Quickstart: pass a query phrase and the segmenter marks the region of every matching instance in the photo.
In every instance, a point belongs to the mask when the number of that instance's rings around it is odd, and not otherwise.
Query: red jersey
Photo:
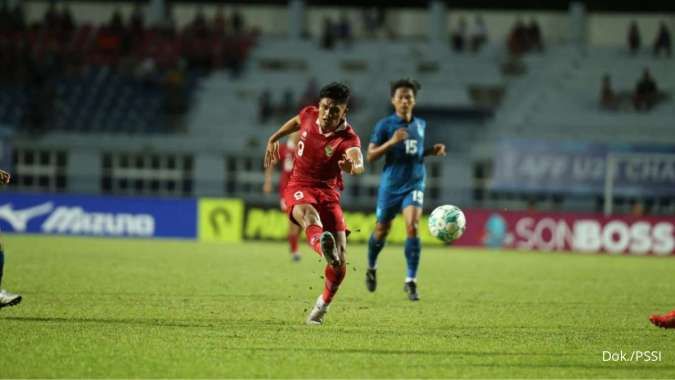
[[[333,132],[322,135],[318,121],[318,108],[314,106],[303,108],[299,114],[300,122],[300,139],[297,145],[293,170],[288,186],[296,186],[325,188],[338,191],[343,189],[342,175],[338,163],[342,158],[344,153],[351,148],[360,148],[360,139],[351,126],[346,122]]]
[[[282,144],[279,149],[279,153],[280,159],[279,163],[281,167],[281,171],[279,181],[279,194],[283,197],[284,190],[288,183],[290,179],[291,174],[293,170],[294,162],[294,157],[296,149],[294,146],[290,146],[287,144]]]

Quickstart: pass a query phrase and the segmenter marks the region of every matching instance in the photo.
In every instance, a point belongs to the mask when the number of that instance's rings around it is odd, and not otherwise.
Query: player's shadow
[[[229,319],[210,319],[188,320],[172,320],[158,319],[136,318],[121,318],[117,319],[109,318],[78,318],[56,317],[34,317],[8,316],[6,317],[0,317],[0,320],[16,321],[21,322],[31,322],[54,323],[61,324],[65,323],[86,324],[109,324],[163,327],[196,328],[210,328],[215,327],[245,325],[265,323],[267,325],[271,324],[282,325],[286,325],[281,321],[233,320]]]
[[[561,354],[555,353],[551,353],[517,352],[486,352],[464,351],[440,350],[407,350],[385,349],[371,349],[365,348],[361,349],[351,348],[325,348],[297,347],[293,348],[281,347],[268,347],[248,348],[245,347],[241,348],[231,348],[232,350],[249,351],[290,351],[294,352],[298,351],[310,353],[329,353],[352,354],[399,355],[441,356],[558,356]]]

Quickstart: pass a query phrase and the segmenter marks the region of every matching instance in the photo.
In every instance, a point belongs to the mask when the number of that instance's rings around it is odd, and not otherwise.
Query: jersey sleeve
[[[384,120],[382,120],[376,124],[375,128],[372,134],[370,139],[370,143],[378,146],[386,142],[389,138]]]
[[[348,139],[347,138],[343,144],[343,146],[345,151],[351,148],[360,148],[361,146],[360,138],[357,134],[353,133]]]

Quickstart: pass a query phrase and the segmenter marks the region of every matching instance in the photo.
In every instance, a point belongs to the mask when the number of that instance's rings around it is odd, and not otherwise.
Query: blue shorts
[[[400,193],[392,193],[380,190],[378,196],[376,212],[376,219],[378,223],[387,223],[394,219],[403,209],[411,205],[419,208],[423,208],[423,201],[424,193],[423,189],[415,189],[408,192]]]

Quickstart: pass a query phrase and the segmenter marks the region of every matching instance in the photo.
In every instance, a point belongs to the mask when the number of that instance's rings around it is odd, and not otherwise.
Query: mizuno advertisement
[[[197,235],[197,204],[195,199],[167,199],[132,197],[109,197],[37,194],[0,193],[0,229],[4,232],[112,237],[171,238],[195,239]]]

